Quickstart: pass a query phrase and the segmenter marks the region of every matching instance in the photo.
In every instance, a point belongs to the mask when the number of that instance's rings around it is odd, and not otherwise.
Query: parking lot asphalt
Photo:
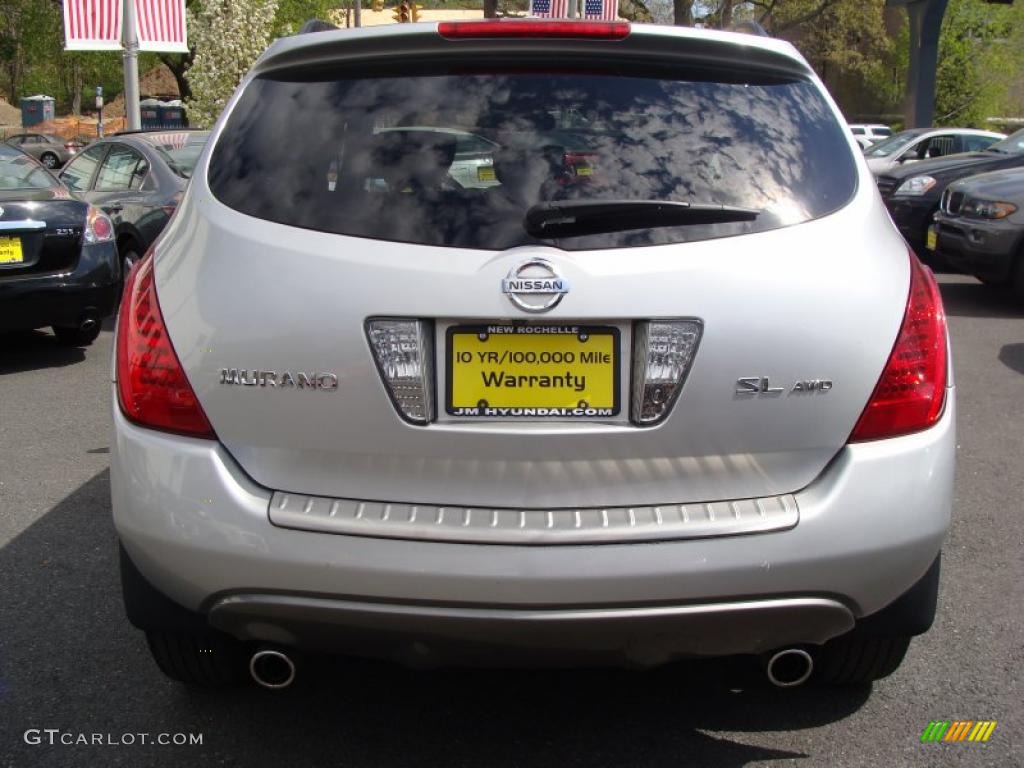
[[[143,637],[123,620],[108,491],[110,323],[93,347],[68,350],[43,331],[0,337],[0,766],[342,766],[384,768],[392,766],[585,766],[589,768],[716,766],[1024,766],[1024,309],[968,277],[939,275],[952,334],[959,407],[959,451],[953,528],[945,548],[938,620],[931,632],[914,642],[903,666],[891,677],[866,688],[779,691],[766,687],[748,664],[691,663],[645,672],[613,670],[541,671],[411,671],[383,664],[340,659],[308,663],[295,687],[276,694],[250,687],[218,692],[192,692],[163,678],[149,657]],[[986,744],[919,742],[931,720],[995,720],[999,723]],[[201,735],[202,745],[142,745],[142,733]],[[123,742],[133,733],[132,744],[48,744],[45,729],[59,729],[65,740]]]

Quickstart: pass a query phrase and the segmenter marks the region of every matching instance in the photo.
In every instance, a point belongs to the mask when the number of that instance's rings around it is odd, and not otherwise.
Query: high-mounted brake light
[[[922,430],[934,425],[943,413],[947,373],[946,323],[938,286],[931,272],[911,253],[911,272],[910,289],[904,318],[893,349],[879,381],[850,438],[851,442],[889,438]]]
[[[630,34],[630,22],[574,21],[512,20],[497,20],[495,21],[462,21],[440,22],[438,26],[438,33],[443,37],[449,39],[508,38],[538,38],[559,39],[582,38],[604,40],[622,40]]]
[[[171,342],[159,306],[155,286],[152,250],[136,266],[127,278],[119,314],[117,344],[117,385],[121,410],[129,420],[146,427],[196,437],[215,439],[216,436],[189,383]]]

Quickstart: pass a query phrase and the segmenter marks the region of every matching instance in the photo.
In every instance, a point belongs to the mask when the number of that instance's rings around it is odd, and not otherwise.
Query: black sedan
[[[934,237],[929,232],[943,192],[954,181],[985,172],[1020,167],[1024,167],[1024,128],[982,151],[957,154],[923,161],[879,175],[877,179],[878,187],[895,223],[908,242],[923,259],[935,248]]]
[[[80,198],[99,207],[109,215],[114,222],[117,246],[125,273],[146,251],[163,229],[176,208],[200,153],[208,137],[208,132],[183,130],[156,132],[138,132],[117,134],[93,143],[66,166],[60,173],[60,179]]]
[[[73,345],[88,345],[98,336],[102,319],[113,313],[120,295],[121,271],[115,244],[113,222],[99,208],[73,198],[69,190],[35,160],[13,148],[0,144],[0,331],[25,330],[51,326],[60,342]]]

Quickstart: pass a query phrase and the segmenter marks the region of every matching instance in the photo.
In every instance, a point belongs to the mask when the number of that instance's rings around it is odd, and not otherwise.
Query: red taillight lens
[[[87,209],[86,221],[82,236],[86,244],[94,244],[106,242],[114,240],[115,232],[111,219],[100,209],[91,205]]]
[[[947,365],[946,324],[940,293],[933,274],[911,253],[911,282],[906,311],[896,342],[878,383],[850,438],[851,442],[893,437],[925,429],[935,424],[942,414],[945,400]]]
[[[450,39],[508,38],[583,38],[609,40],[622,40],[630,34],[630,23],[624,22],[570,21],[510,20],[499,20],[495,21],[463,21],[441,22],[437,25],[440,36]]]
[[[159,306],[155,286],[152,251],[135,266],[127,278],[119,315],[117,345],[117,385],[121,409],[128,419],[143,426],[195,437],[216,438],[215,434],[186,377],[168,335]]]

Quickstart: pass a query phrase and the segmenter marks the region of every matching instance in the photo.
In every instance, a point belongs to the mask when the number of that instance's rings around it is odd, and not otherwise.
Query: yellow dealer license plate
[[[460,417],[513,418],[588,418],[613,416],[619,413],[619,333],[614,327],[531,325],[480,325],[451,327],[447,333],[447,413]]]
[[[9,264],[24,263],[21,239],[16,237],[0,237],[0,264]]]
[[[930,226],[927,231],[926,236],[926,249],[930,251],[935,251],[937,247],[937,232],[935,226]]]

